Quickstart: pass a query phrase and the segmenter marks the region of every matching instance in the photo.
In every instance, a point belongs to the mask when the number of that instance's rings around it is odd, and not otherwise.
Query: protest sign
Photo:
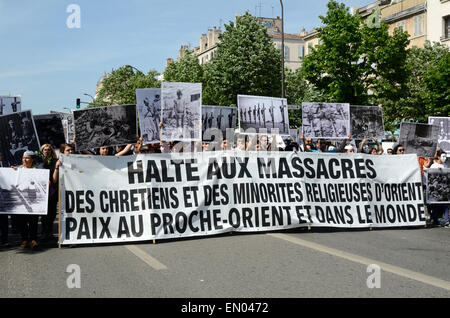
[[[428,204],[450,204],[450,169],[428,169],[426,173],[427,186],[426,187],[426,200]]]
[[[79,110],[73,112],[75,129],[76,143],[76,150],[82,150],[105,146],[117,146],[130,144],[136,142],[138,137],[137,128],[137,124],[136,105],[119,105],[117,106],[111,106],[94,108]]]
[[[303,133],[305,138],[315,138],[338,139],[347,139],[351,129],[350,120],[350,105],[346,103],[336,103],[306,102],[302,102],[302,113]]]
[[[49,170],[45,169],[19,169],[15,170],[11,168],[0,168],[0,214],[22,214],[43,215],[47,215]]]
[[[262,133],[289,135],[289,120],[287,104],[287,99],[283,98],[279,98],[259,96],[238,95],[239,122],[239,126],[242,133],[247,133],[251,131]]]
[[[163,82],[161,90],[162,94],[161,101],[161,117],[162,127],[161,136],[163,141],[201,141],[201,118],[202,112],[201,108],[202,102],[202,83],[197,83]]]
[[[374,137],[378,139],[384,139],[385,137],[384,124],[382,114],[382,108],[375,106],[357,106],[351,105],[350,108],[351,128],[351,132],[353,139],[361,140],[365,137],[370,139]]]
[[[309,226],[349,228],[415,226],[426,224],[420,171],[416,155],[392,156],[382,156],[277,152],[224,152],[138,155],[130,157],[62,156],[61,180],[62,231],[61,244],[73,244],[127,242],[210,235],[233,231],[242,232],[267,231]]]
[[[401,122],[400,129],[399,144],[403,145],[405,149],[405,153],[410,154],[417,154],[417,156],[424,157],[434,158],[436,152],[438,140],[438,134],[439,126],[435,125],[430,125],[419,123],[405,122]]]
[[[429,117],[428,123],[431,125],[435,125],[439,126],[438,133],[438,147],[439,147],[443,150],[448,153],[450,153],[450,117]]]
[[[220,142],[227,137],[227,129],[235,130],[236,126],[236,114],[237,108],[233,107],[221,106],[210,106],[202,105],[202,140],[206,142],[217,141],[215,142]]]
[[[18,112],[22,111],[21,110],[21,97],[17,96],[0,96],[0,116]]]
[[[143,139],[144,144],[160,143],[159,124],[161,121],[161,89],[157,88],[153,89],[137,89],[136,92],[137,107],[138,111],[141,135]]]
[[[40,145],[46,144],[50,144],[53,149],[58,149],[66,140],[63,125],[60,114],[46,114],[44,115],[37,115],[33,116],[33,118],[36,128],[38,135]]]
[[[35,127],[31,111],[24,111],[1,116],[0,117],[0,133],[2,137],[0,139],[0,156],[1,166],[6,167],[22,165],[22,157],[24,152],[28,150],[35,151],[39,150],[40,146]]]

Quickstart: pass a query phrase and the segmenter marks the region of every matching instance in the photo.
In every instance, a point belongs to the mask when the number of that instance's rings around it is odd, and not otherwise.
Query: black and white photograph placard
[[[398,143],[404,146],[406,154],[416,154],[421,157],[432,158],[435,156],[437,146],[438,138],[438,134],[439,126],[435,125],[431,125],[419,123],[406,122],[402,122],[400,128],[399,142]]]
[[[222,139],[226,138],[227,129],[232,129],[233,131],[236,127],[236,115],[237,109],[236,107],[218,106],[214,106],[202,105],[202,139],[207,142],[214,141],[219,141],[215,139]]]
[[[438,137],[438,147],[439,147],[447,153],[450,153],[450,117],[429,117],[428,123],[432,125],[436,125],[439,126]]]
[[[60,148],[61,144],[65,143],[66,140],[62,123],[61,118],[59,114],[46,114],[44,115],[34,115],[33,117],[40,144],[49,144],[56,150]]]
[[[26,169],[20,168],[15,170],[10,168],[0,168],[0,214],[22,214],[45,215],[47,214],[48,199],[48,191],[49,185],[48,183],[50,170],[46,169]]]
[[[83,150],[105,146],[114,146],[132,144],[136,143],[138,138],[137,129],[137,124],[136,105],[121,105],[117,106],[110,106],[73,111],[75,126],[76,150]]]
[[[137,89],[136,91],[137,107],[138,111],[141,135],[144,144],[151,144],[160,142],[159,124],[161,121],[161,89],[157,88],[153,89]]]
[[[4,167],[17,166],[22,164],[22,156],[24,152],[28,150],[35,151],[39,150],[40,146],[31,111],[24,111],[1,116],[0,117],[0,133],[2,137],[0,139],[0,149],[1,165]]]
[[[368,139],[372,139],[374,136],[378,139],[384,139],[385,137],[384,125],[382,113],[382,108],[377,106],[358,106],[350,105],[351,130],[351,134],[353,139],[357,140],[361,140],[365,137]]]
[[[304,138],[311,138],[340,139],[346,139],[351,131],[350,120],[350,105],[347,103],[332,103],[310,102],[302,102],[302,119]]]
[[[426,186],[427,203],[432,204],[450,204],[450,169],[428,169],[426,173],[427,173],[427,188]]]
[[[202,89],[202,83],[197,83],[163,82],[161,90],[162,94],[161,114],[162,130],[161,134],[163,141],[201,141]]]
[[[75,136],[75,131],[73,114],[71,113],[65,113],[53,111],[49,112],[52,114],[57,114],[60,116],[62,124],[64,130],[64,134],[66,142],[67,143],[71,143],[75,142],[73,140]]]
[[[22,111],[21,110],[21,97],[17,96],[0,96],[0,116],[14,113]]]
[[[275,134],[278,130],[278,135],[289,135],[289,123],[287,103],[287,99],[283,98],[266,97],[260,96],[238,95],[239,128],[244,135],[249,130],[255,130],[259,133],[263,133],[272,134],[272,129]]]
[[[289,134],[291,138],[292,142],[294,142],[298,143],[299,139],[299,133],[298,135],[299,129],[297,128],[290,128],[289,130]]]

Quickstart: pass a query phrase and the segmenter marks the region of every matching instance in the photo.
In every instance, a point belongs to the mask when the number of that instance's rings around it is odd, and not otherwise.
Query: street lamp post
[[[131,65],[127,65],[129,64],[125,65],[125,67],[129,67],[135,70],[140,73],[144,74],[145,73],[135,67]]]
[[[95,99],[92,95],[85,93],[84,93],[84,95],[89,97],[92,98],[94,104],[95,101]]]
[[[281,25],[282,31],[281,29],[282,39],[282,80],[281,84],[282,94],[282,98],[285,98],[285,74],[284,65],[285,53],[284,34],[284,9],[282,0],[280,0],[281,8]]]

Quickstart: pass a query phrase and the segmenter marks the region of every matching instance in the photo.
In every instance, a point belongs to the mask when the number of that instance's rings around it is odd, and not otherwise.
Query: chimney
[[[167,68],[172,61],[173,63],[173,59],[171,58],[167,58],[166,62],[166,66]]]

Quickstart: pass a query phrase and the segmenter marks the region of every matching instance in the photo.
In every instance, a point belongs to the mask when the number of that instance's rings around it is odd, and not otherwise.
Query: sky
[[[0,0],[0,95],[20,95],[22,99],[22,110],[32,110],[33,115],[47,114],[51,111],[67,112],[66,108],[75,109],[76,99],[80,97],[83,102],[90,102],[91,98],[83,94],[95,95],[96,85],[101,76],[121,66],[129,64],[145,72],[154,69],[163,73],[167,57],[176,59],[181,45],[199,46],[200,36],[210,28],[223,26],[234,20],[235,15],[242,14],[247,10],[253,15],[267,17],[281,16],[280,1],[274,0],[129,0]],[[299,33],[303,27],[308,31],[321,24],[320,15],[325,15],[327,0],[284,0],[285,26],[285,33]],[[67,21],[72,21],[74,10],[67,10],[72,3],[80,8],[80,28],[69,28]],[[366,5],[374,1],[366,0],[340,0],[348,7]]]

